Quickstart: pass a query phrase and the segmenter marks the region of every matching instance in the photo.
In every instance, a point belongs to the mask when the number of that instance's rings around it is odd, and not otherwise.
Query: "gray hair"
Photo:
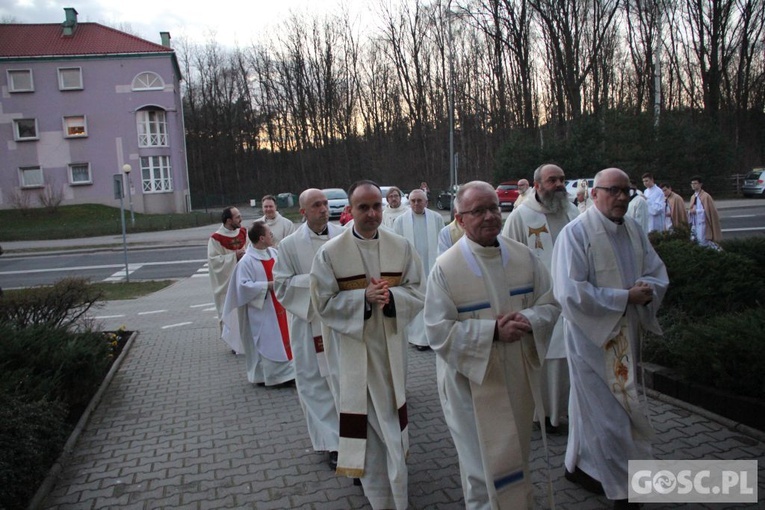
[[[471,181],[465,184],[460,186],[455,197],[454,204],[456,210],[455,213],[462,209],[461,204],[465,194],[469,191],[473,189],[478,189],[482,188],[494,192],[494,188],[488,183],[484,181],[475,180],[477,181]],[[494,197],[496,202],[498,203],[498,198],[495,192]]]

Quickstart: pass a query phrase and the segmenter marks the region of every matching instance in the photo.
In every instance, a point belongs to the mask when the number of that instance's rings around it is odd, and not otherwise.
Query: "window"
[[[142,110],[137,112],[137,125],[139,146],[144,147],[167,146],[167,128],[165,111],[161,110]]]
[[[16,119],[13,121],[14,125],[14,136],[16,141],[36,140],[40,137],[38,137],[37,123],[36,119]]]
[[[20,170],[21,188],[35,188],[44,186],[44,182],[42,168],[38,166],[33,167],[21,167]]]
[[[160,90],[164,89],[164,82],[160,76],[153,72],[144,72],[135,77],[132,83],[132,90]]]
[[[140,157],[141,166],[142,184],[142,188],[145,193],[162,192],[172,192],[172,181],[169,156],[150,156],[150,157]]]
[[[34,91],[32,71],[28,69],[22,70],[7,70],[8,86],[9,92],[30,92]]]
[[[85,116],[66,116],[63,118],[64,126],[64,136],[68,138],[85,137],[87,136],[87,128]]]
[[[92,177],[89,163],[73,163],[68,165],[69,171],[69,181],[71,185],[79,185],[92,184]]]
[[[58,68],[59,82],[59,90],[79,90],[83,88],[82,77],[82,72],[80,67],[75,67],[71,68]]]

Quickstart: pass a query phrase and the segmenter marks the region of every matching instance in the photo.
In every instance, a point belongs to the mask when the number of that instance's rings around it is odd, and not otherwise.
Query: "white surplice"
[[[527,246],[542,262],[549,272],[551,268],[552,253],[555,240],[563,227],[579,215],[579,209],[569,202],[565,202],[565,207],[554,214],[536,199],[536,194],[532,194],[522,205],[514,209],[507,219],[503,228],[502,234]],[[568,413],[569,387],[568,366],[566,362],[566,352],[563,337],[563,318],[559,317],[552,335],[543,368],[542,385],[542,395],[545,413],[553,426],[559,426],[561,417],[566,417]],[[544,416],[537,416],[538,421],[543,421]]]
[[[327,241],[343,232],[343,228],[331,223],[327,225],[327,234],[321,236],[311,231],[307,223],[303,223],[296,231],[281,241],[274,273],[275,291],[278,300],[290,313],[290,339],[295,367],[297,391],[306,420],[310,438],[315,451],[338,451],[338,414],[331,388],[321,329],[321,323],[310,301],[310,271],[315,254]]]
[[[402,333],[407,325],[422,308],[422,267],[417,254],[405,239],[382,228],[378,230],[378,239],[362,240],[351,227],[326,243],[315,256],[311,273],[311,300],[322,321],[325,343],[337,342],[337,347],[327,348],[327,358],[331,371],[339,375],[338,408],[340,415],[340,441],[337,473],[361,478],[365,494],[373,508],[406,508],[408,503],[406,456],[408,444],[405,391],[405,365],[406,343]],[[365,289],[370,278],[382,278],[389,282],[389,289],[395,309],[395,316],[385,316],[385,309],[366,303]]]
[[[277,211],[274,219],[269,219],[263,216],[254,221],[263,222],[269,226],[273,235],[274,246],[278,248],[280,241],[296,230],[297,226],[294,222],[284,217]]]
[[[656,314],[669,283],[665,267],[640,227],[632,218],[624,217],[624,223],[619,225],[609,220],[596,208],[592,208],[563,228],[554,247],[552,268],[555,296],[562,308],[571,380],[570,425],[565,464],[568,471],[573,472],[577,466],[602,483],[607,497],[612,500],[628,498],[627,461],[651,458],[650,442],[652,433],[644,407],[638,396],[635,383],[642,329],[661,334]],[[628,305],[628,291],[638,281],[648,283],[654,290],[653,300],[645,306]]]
[[[664,231],[665,202],[665,198],[662,191],[657,184],[644,190],[643,195],[647,202],[649,219],[649,228],[646,233],[653,231]]]
[[[410,210],[410,207],[401,205],[397,208],[390,207],[390,204],[387,204],[383,210],[382,225],[392,230],[395,219]]]
[[[223,311],[223,338],[237,353],[244,352],[246,356],[248,381],[252,383],[260,383],[270,386],[283,383],[294,379],[294,367],[285,347],[272,295],[268,290],[268,279],[262,261],[276,257],[276,250],[272,248],[261,250],[249,246],[244,256],[237,264],[231,279]]]
[[[397,217],[393,224],[393,231],[402,236],[412,243],[420,257],[423,264],[423,273],[425,282],[438,255],[439,234],[444,227],[444,222],[441,215],[426,208],[423,214],[416,214],[410,209],[406,213]],[[407,328],[407,340],[414,345],[427,346],[423,317],[421,312],[414,319]]]
[[[208,240],[207,258],[208,262],[208,270],[216,308],[220,323],[223,316],[223,307],[231,275],[237,263],[236,249],[242,248],[250,244],[245,229],[241,228],[230,230],[222,225],[214,234],[227,238],[235,244],[236,250],[227,248],[212,236]],[[239,240],[235,240],[238,236]]]
[[[636,194],[630,200],[626,215],[636,220],[645,233],[648,233],[650,228],[650,217],[649,217],[647,201],[642,195]]]
[[[465,504],[469,509],[526,508],[532,504],[528,462],[535,400],[539,398],[539,371],[559,310],[553,298],[551,278],[548,271],[526,246],[500,236],[498,247],[483,247],[464,237],[438,258],[429,278],[425,307],[425,322],[429,343],[437,355],[437,381],[443,411],[458,453]],[[516,343],[493,342],[498,315],[521,312],[532,324],[532,331]]]

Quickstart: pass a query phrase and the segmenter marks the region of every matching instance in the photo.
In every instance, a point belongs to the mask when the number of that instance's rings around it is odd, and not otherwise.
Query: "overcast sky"
[[[353,16],[364,16],[364,6],[369,4],[370,0],[130,0],[75,0],[71,1],[39,0],[0,0],[0,20],[22,23],[60,23],[64,21],[64,7],[73,7],[77,10],[79,22],[96,22],[123,29],[150,41],[160,43],[159,32],[168,31],[173,39],[185,36],[195,42],[203,43],[210,40],[212,32],[216,41],[225,46],[247,46],[251,41],[265,40],[259,34],[265,31],[272,32],[293,13],[299,14],[322,15],[329,13],[340,14],[343,5],[349,5]]]

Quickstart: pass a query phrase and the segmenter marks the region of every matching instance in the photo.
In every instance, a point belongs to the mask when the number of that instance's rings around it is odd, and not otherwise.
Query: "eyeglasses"
[[[471,210],[465,211],[460,211],[460,215],[470,215],[476,218],[484,217],[487,211],[493,214],[499,214],[500,210],[498,205],[493,205],[486,207],[479,207]]]
[[[400,198],[400,195],[396,193],[392,193],[388,195],[387,198]]]
[[[624,188],[615,186],[607,187],[599,186],[595,186],[595,189],[600,189],[604,190],[612,197],[617,197],[623,193],[626,197],[631,197],[634,193],[633,189],[629,187]]]

